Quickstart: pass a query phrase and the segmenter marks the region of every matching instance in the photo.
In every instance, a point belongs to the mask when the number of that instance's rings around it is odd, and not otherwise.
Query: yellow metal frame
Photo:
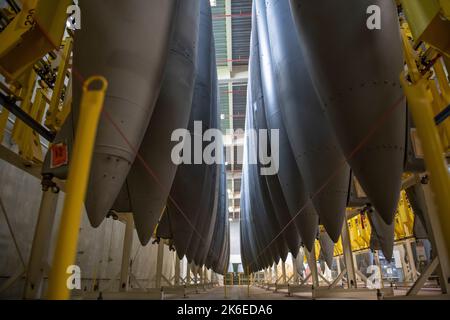
[[[31,128],[23,124],[22,131],[21,142],[19,146],[20,154],[26,161],[36,163],[43,163],[43,153],[40,142],[40,139],[37,133]],[[35,99],[31,107],[29,114],[34,120],[40,123],[42,121],[43,115],[45,111],[47,103],[47,88],[45,87],[37,90]]]
[[[413,49],[412,42],[412,36],[409,29],[409,25],[403,21],[401,29],[402,41],[407,67],[408,65],[408,74],[412,82],[415,83],[422,79],[426,79],[428,82],[427,87],[430,94],[430,99],[434,116],[438,114],[450,104],[450,84],[445,72],[444,60],[439,58],[439,53],[425,44],[426,52],[420,52]],[[438,131],[443,147],[443,152],[450,152],[450,119],[447,119],[438,126]],[[432,67],[425,68],[422,64],[422,57],[426,55],[433,63]],[[418,66],[422,66],[423,71],[420,71]]]
[[[450,253],[450,178],[446,160],[443,151],[443,147],[439,136],[438,129],[434,123],[434,119],[432,101],[432,96],[429,90],[429,81],[426,79],[420,79],[417,83],[409,84],[402,73],[400,79],[409,103],[409,107],[416,125],[418,135],[422,143],[422,145],[426,167],[429,173],[430,184],[438,210],[439,218],[442,231],[446,244],[447,252]]]
[[[410,26],[415,42],[415,46],[417,46],[423,41],[440,51],[441,53],[450,57],[450,24],[449,15],[450,11],[449,7],[448,0],[401,0],[401,3]]]
[[[72,51],[73,45],[73,39],[70,37],[68,37],[64,40],[63,45],[64,47],[60,56],[60,62],[58,67],[57,76],[55,83],[51,100],[46,116],[45,124],[48,128],[54,132],[59,131],[63,122],[62,122],[65,118],[62,119],[58,116],[62,113],[67,114],[70,110],[70,105],[61,102],[61,98],[62,92],[64,87],[68,69],[70,64],[70,56]],[[69,84],[66,88],[66,95],[69,94],[68,90],[71,90]],[[65,110],[63,109],[69,107],[69,110]]]
[[[438,0],[440,1],[441,11],[443,15],[444,16],[448,19],[450,20],[450,1],[446,0]]]
[[[10,81],[17,81],[20,75],[30,68],[41,58],[49,52],[58,48],[64,34],[67,18],[67,9],[73,0],[60,0],[56,1],[36,0],[24,0],[22,10],[6,28],[0,35],[0,72]]]
[[[86,192],[98,123],[103,105],[108,82],[105,78],[96,76],[89,79],[84,83],[83,91],[83,95],[80,107],[80,111],[73,152],[71,160],[66,188],[67,191],[62,214],[53,263],[49,278],[48,299],[62,300],[70,297],[67,282],[68,277],[67,268],[75,263],[77,245],[84,200]],[[89,86],[96,81],[102,82],[102,88],[98,90],[90,90]]]
[[[23,86],[18,90],[12,85],[10,89],[21,103],[20,107],[24,111],[37,122],[41,124],[48,100],[47,96],[48,92],[47,84],[40,82],[41,87],[37,87],[37,74],[33,69],[29,69],[22,77]],[[26,163],[33,163],[40,164],[43,160],[43,152],[40,143],[40,137],[34,132],[35,131],[20,120],[16,118],[12,132],[12,138],[17,145],[19,150],[19,155],[24,159]],[[0,142],[3,138],[4,132],[8,119],[9,113],[5,108],[0,116]]]
[[[24,80],[25,86],[21,88],[20,92],[18,96],[21,101],[21,109],[37,122],[41,123],[47,102],[46,94],[47,92],[47,86],[42,83],[42,88],[36,88],[36,82],[37,76],[34,70],[30,69],[24,76],[25,82]],[[39,137],[34,131],[20,120],[16,119],[12,132],[12,139],[18,144],[19,154],[27,163],[41,163],[43,160],[43,154]],[[34,101],[33,100],[33,95],[35,92]],[[4,133],[2,129],[2,134]]]
[[[349,227],[349,233],[352,252],[359,252],[370,248],[370,242],[372,231],[372,227],[369,220],[366,215],[363,215],[359,214],[347,220],[347,223]],[[395,241],[399,241],[413,237],[414,214],[407,198],[406,192],[402,189],[397,211],[394,218],[394,223]],[[339,256],[343,255],[343,247],[341,238],[340,237],[334,248],[334,256]],[[320,244],[318,248],[320,249]]]
[[[400,78],[417,131],[421,144],[426,167],[429,173],[430,186],[433,193],[441,228],[445,243],[447,253],[450,253],[450,177],[445,151],[448,151],[449,130],[448,132],[450,118],[446,120],[440,129],[435,125],[434,116],[449,103],[450,88],[441,59],[434,59],[433,69],[436,79],[433,79],[432,71],[418,72],[416,66],[420,66],[423,62],[417,58],[420,54],[414,50],[407,36],[408,30],[408,24],[402,23],[402,30],[403,46],[409,71],[401,73]],[[414,29],[415,19],[411,19],[411,14],[408,21],[410,28]],[[402,5],[407,6],[417,1],[407,1],[403,0]],[[442,7],[443,11],[448,13],[449,5],[447,0],[447,5]],[[450,27],[446,34],[447,41],[450,41]],[[421,39],[416,37],[416,42]],[[411,82],[407,81],[408,75]],[[447,142],[447,146],[442,144]]]
[[[433,106],[434,114],[436,115],[446,108],[450,103],[450,84],[445,72],[445,67],[443,62],[441,59],[437,59],[434,64],[433,67],[435,79],[431,79],[429,84],[430,90],[433,96]],[[443,144],[444,152],[450,152],[450,118],[448,118],[440,124],[438,128],[442,143]]]

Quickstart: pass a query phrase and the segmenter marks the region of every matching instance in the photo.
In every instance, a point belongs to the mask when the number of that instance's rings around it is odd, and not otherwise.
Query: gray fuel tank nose
[[[324,0],[316,1],[290,0],[291,6],[299,32],[299,36],[315,86],[322,100],[323,107],[332,124],[340,145],[355,175],[375,208],[386,223],[392,222],[398,203],[404,164],[406,124],[406,106],[399,80],[400,73],[403,69],[403,59],[397,12],[395,2],[390,0],[354,0],[344,1]],[[369,18],[368,7],[376,5],[380,8],[381,18],[381,30],[372,30],[366,25]]]

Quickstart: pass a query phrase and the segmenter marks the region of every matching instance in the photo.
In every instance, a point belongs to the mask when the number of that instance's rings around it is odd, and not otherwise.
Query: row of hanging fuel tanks
[[[251,272],[260,270],[285,259],[290,251],[295,257],[301,245],[311,252],[316,239],[332,254],[334,243],[339,241],[348,208],[356,205],[351,203],[356,186],[361,186],[367,199],[358,205],[364,207],[372,229],[371,249],[381,249],[388,261],[392,257],[394,242],[394,219],[399,201],[403,174],[416,164],[415,170],[423,171],[423,163],[415,163],[408,155],[410,121],[407,112],[406,102],[399,79],[404,63],[396,2],[389,0],[364,0],[352,1],[254,0],[253,4],[246,129],[279,129],[279,149],[270,151],[280,153],[277,175],[260,175],[263,165],[250,161],[252,151],[258,144],[259,136],[247,135],[244,146],[243,175],[241,189],[241,248],[244,267]],[[367,8],[374,4],[381,8],[381,30],[372,30],[367,27]],[[413,190],[409,190],[409,203],[416,203]]]
[[[184,255],[197,266],[206,266],[221,274],[227,268],[229,253],[229,230],[226,206],[226,181],[224,164],[176,165],[171,158],[172,149],[178,142],[171,142],[171,136],[175,129],[185,129],[194,135],[194,121],[202,121],[201,134],[209,128],[217,128],[219,124],[216,62],[210,0],[191,1],[177,0],[164,0],[96,1],[84,0],[79,2],[83,15],[82,29],[75,31],[73,58],[74,81],[72,110],[53,143],[67,145],[70,156],[79,112],[83,81],[93,75],[103,75],[109,82],[102,116],[99,123],[85,204],[91,226],[98,227],[111,212],[132,212],[137,233],[142,245],[147,245],[151,238],[166,239],[181,259]],[[67,179],[67,166],[53,167],[49,151],[43,167],[43,175]]]

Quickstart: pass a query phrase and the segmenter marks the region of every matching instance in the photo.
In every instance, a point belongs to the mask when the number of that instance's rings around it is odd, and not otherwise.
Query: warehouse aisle
[[[252,286],[249,287],[242,285],[240,286],[227,286],[226,291],[227,296],[226,300],[310,300],[306,297],[302,297],[298,296],[294,297],[289,297],[284,293],[275,293],[256,287]],[[223,300],[225,291],[223,286],[219,287],[216,287],[203,293],[189,295],[188,300]],[[248,295],[248,288],[250,291],[250,295]]]

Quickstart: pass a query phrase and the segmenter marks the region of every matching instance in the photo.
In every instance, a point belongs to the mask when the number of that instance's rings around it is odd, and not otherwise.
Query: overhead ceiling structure
[[[211,0],[218,72],[219,82],[219,100],[221,116],[221,128],[225,135],[229,134],[231,129],[235,132],[242,132],[234,137],[228,135],[225,143],[226,147],[227,159],[234,160],[227,163],[227,187],[229,198],[228,208],[229,212],[229,219],[240,219],[240,189],[242,170],[242,159],[243,141],[240,137],[245,127],[246,99],[250,45],[252,0]]]

